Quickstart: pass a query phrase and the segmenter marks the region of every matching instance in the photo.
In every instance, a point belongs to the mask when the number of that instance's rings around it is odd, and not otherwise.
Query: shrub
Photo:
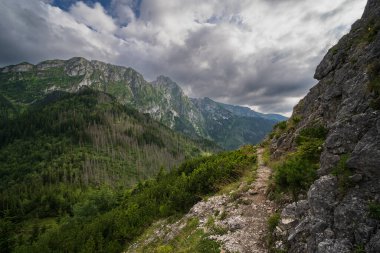
[[[276,185],[276,187],[283,191],[287,191],[291,193],[293,197],[293,199],[297,199],[298,194],[309,187],[316,178],[316,173],[317,165],[316,165],[301,157],[296,155],[291,157],[278,166],[277,167],[274,174],[274,178]]]
[[[198,244],[196,248],[196,252],[203,253],[219,253],[220,251],[220,246],[218,242],[212,240],[207,238],[208,237],[204,235]]]
[[[285,130],[287,126],[287,121],[282,121],[278,123],[274,126],[274,130],[275,129]]]
[[[302,119],[302,117],[300,116],[296,115],[291,118],[294,125],[295,123],[295,125],[298,124]]]
[[[323,125],[319,124],[315,125],[317,126],[312,127],[304,128],[300,131],[299,135],[296,139],[296,143],[299,145],[303,144],[301,143],[303,142],[310,138],[317,139],[325,139],[327,135],[328,131]]]
[[[349,156],[348,154],[345,154],[340,157],[340,160],[336,167],[333,168],[332,174],[336,176],[338,180],[339,193],[342,195],[344,195],[351,184],[349,178],[352,174],[351,170],[346,166],[346,161],[348,160]]]
[[[280,215],[279,213],[275,213],[273,214],[269,217],[267,222],[269,231],[270,233],[274,232],[275,228],[276,228],[280,221]]]

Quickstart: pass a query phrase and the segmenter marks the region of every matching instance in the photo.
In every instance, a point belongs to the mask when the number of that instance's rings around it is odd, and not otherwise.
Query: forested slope
[[[18,244],[31,244],[45,231],[57,226],[62,220],[78,212],[85,216],[84,212],[95,214],[113,206],[119,193],[140,181],[156,176],[160,170],[165,171],[174,167],[187,158],[198,156],[209,151],[219,150],[211,143],[191,140],[129,107],[120,104],[110,95],[83,87],[78,93],[53,92],[41,100],[35,102],[19,114],[3,96],[0,102],[9,106],[2,110],[0,126],[0,188],[1,246],[2,252],[8,252]],[[90,206],[96,202],[102,206]],[[82,206],[88,206],[89,210]]]

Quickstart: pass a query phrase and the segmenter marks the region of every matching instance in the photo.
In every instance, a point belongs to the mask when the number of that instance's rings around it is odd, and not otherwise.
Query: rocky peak
[[[41,62],[36,65],[38,71],[39,70],[46,70],[51,68],[60,67],[64,66],[65,62],[66,61],[60,60],[49,60]]]
[[[16,65],[6,66],[8,67],[1,68],[1,73],[14,72],[25,72],[33,70],[34,66],[34,65],[27,62],[23,62]]]
[[[159,87],[163,89],[172,93],[176,93],[179,94],[184,95],[183,91],[179,85],[167,76],[166,76],[161,75],[157,77],[155,81],[151,82],[151,84],[157,87]]]

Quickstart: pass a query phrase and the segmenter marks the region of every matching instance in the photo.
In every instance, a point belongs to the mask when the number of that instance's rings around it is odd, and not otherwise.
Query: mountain
[[[0,93],[20,111],[35,101],[43,98],[46,94],[57,90],[71,92],[75,92],[84,86],[113,95],[119,102],[133,107],[143,113],[148,113],[154,118],[172,129],[179,131],[194,138],[206,138],[214,141],[228,149],[235,148],[248,143],[256,143],[263,139],[268,130],[277,122],[285,119],[281,116],[261,114],[253,111],[248,108],[221,104],[218,111],[225,109],[227,113],[235,115],[233,122],[242,121],[249,133],[239,134],[240,129],[230,122],[224,126],[223,121],[215,122],[211,120],[211,128],[209,120],[214,118],[218,119],[221,115],[211,115],[212,112],[199,106],[206,105],[186,96],[180,87],[168,77],[160,76],[153,82],[147,82],[142,75],[131,68],[122,67],[104,63],[99,61],[89,61],[83,58],[76,57],[68,60],[50,60],[34,65],[25,62],[17,65],[8,66],[0,69]],[[229,135],[222,138],[215,134],[215,124],[222,124],[221,128],[225,131],[232,129]],[[231,134],[236,132],[238,135]]]
[[[259,143],[271,130],[277,121],[261,117],[253,116],[256,112],[251,111],[251,115],[244,115],[236,113],[234,110],[230,110],[230,107],[237,108],[243,108],[245,107],[230,106],[227,109],[224,104],[218,103],[208,98],[201,99],[192,99],[193,103],[200,112],[204,119],[207,133],[211,138],[213,140],[221,146],[229,149],[233,149],[249,141],[251,143]]]
[[[297,202],[283,206],[273,242],[277,250],[286,250],[290,252],[333,252],[337,253],[350,252],[380,252],[380,102],[380,2],[376,0],[369,0],[361,19],[353,24],[350,33],[346,35],[329,51],[317,68],[314,77],[319,81],[294,109],[292,117],[287,122],[277,125],[269,140],[272,157],[282,164],[278,166],[274,176],[278,189],[289,189],[298,198]],[[311,166],[318,170],[310,170]],[[300,160],[300,154],[304,159]],[[306,160],[308,165],[304,166]],[[300,192],[300,188],[305,190]]]
[[[266,119],[281,122],[279,121],[284,121],[288,119],[287,117],[277,114],[265,114],[254,111],[247,107],[232,105],[220,103],[217,103],[226,109],[227,110],[238,116],[247,117],[258,118],[262,118]]]

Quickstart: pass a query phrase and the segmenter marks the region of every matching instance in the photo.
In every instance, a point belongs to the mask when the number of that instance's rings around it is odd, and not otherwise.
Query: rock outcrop
[[[380,77],[380,0],[369,0],[362,18],[352,25],[351,32],[343,37],[335,47],[331,48],[318,67],[314,76],[319,82],[309,93],[294,109],[292,118],[300,119],[296,126],[279,137],[272,140],[271,147],[274,157],[278,157],[296,148],[295,139],[301,129],[317,124],[321,124],[329,130],[320,159],[319,179],[311,186],[305,199],[296,204],[290,204],[282,210],[282,221],[279,226],[286,229],[287,233],[283,237],[292,252],[333,252],[337,253],[350,252],[380,252],[380,223],[374,212],[379,212],[380,190],[380,113],[379,109]],[[340,160],[350,175],[344,179],[332,173]]]

